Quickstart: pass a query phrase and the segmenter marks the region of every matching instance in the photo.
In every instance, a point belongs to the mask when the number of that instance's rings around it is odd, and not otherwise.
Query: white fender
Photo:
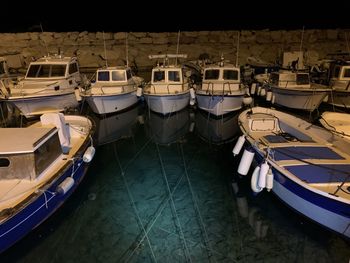
[[[261,96],[265,96],[266,94],[266,89],[265,88],[261,88],[259,96],[260,95]]]
[[[91,147],[88,147],[83,156],[83,160],[85,163],[89,163],[93,158],[95,153],[95,148],[93,146],[89,146]]]
[[[245,140],[245,136],[243,135],[241,135],[238,139],[233,149],[233,151],[232,151],[234,156],[238,155],[239,154],[241,150],[243,145],[244,145]]]
[[[136,93],[137,97],[141,97],[142,95],[142,89],[143,88],[139,87],[138,86],[137,91]]]
[[[252,97],[248,96],[246,97],[244,97],[243,100],[243,104],[246,105],[250,105],[253,101]]]
[[[272,91],[267,91],[266,96],[266,101],[271,101],[272,97]]]
[[[271,103],[274,104],[275,102],[275,95],[273,94],[272,96]]]
[[[265,189],[266,183],[266,176],[269,170],[269,166],[266,161],[261,165],[261,166],[258,179],[258,186],[263,189],[264,187]]]
[[[64,179],[57,187],[56,191],[61,194],[65,194],[66,193],[73,187],[74,183],[74,179],[72,177],[68,177]]]
[[[238,168],[238,173],[242,175],[247,175],[248,172],[254,157],[254,152],[247,150],[246,148],[244,152]]]
[[[268,192],[273,188],[273,182],[274,176],[271,169],[270,168],[266,176],[266,188]]]
[[[260,95],[261,90],[261,86],[258,86],[257,89],[257,95]]]
[[[192,107],[195,103],[195,98],[196,98],[194,89],[192,88],[189,89],[190,93],[190,104]]]
[[[260,188],[257,183],[258,183],[258,179],[260,171],[260,168],[261,167],[257,166],[254,171],[251,178],[251,188],[253,192],[258,193],[262,191],[263,189],[264,188]]]

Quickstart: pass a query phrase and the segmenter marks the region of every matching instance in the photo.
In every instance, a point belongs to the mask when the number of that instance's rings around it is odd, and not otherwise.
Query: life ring
[[[253,192],[258,193],[262,191],[264,189],[260,187],[258,185],[259,174],[260,172],[260,168],[258,165],[254,170],[254,171],[251,177],[251,188]]]

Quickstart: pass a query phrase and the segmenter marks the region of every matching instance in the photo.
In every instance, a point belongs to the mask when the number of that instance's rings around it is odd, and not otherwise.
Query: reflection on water
[[[249,188],[249,177],[235,177],[236,166],[240,158],[233,158],[232,149],[235,143],[231,138],[236,136],[235,125],[218,134],[220,120],[208,120],[189,109],[172,116],[161,117],[145,111],[141,106],[137,112],[134,108],[122,115],[114,115],[99,121],[99,138],[101,145],[97,147],[95,157],[82,184],[61,209],[24,239],[0,256],[0,262],[192,262],[348,262],[350,255],[349,244],[337,236],[305,220],[286,207],[270,193],[262,192],[258,195],[253,195]],[[230,127],[228,120],[221,124]],[[220,143],[215,147],[211,147],[213,142]],[[194,120],[196,132],[192,132]]]
[[[190,114],[188,109],[184,109],[184,110],[165,116],[150,111],[146,114],[147,121],[146,119],[147,127],[146,132],[148,132],[149,136],[152,137],[153,141],[159,144],[163,145],[167,145],[176,142],[185,136],[189,132],[190,124]]]
[[[237,124],[239,113],[240,112],[236,112],[222,116],[219,118],[214,118],[210,117],[210,114],[201,111],[196,112],[195,122],[196,126],[196,131],[200,137],[204,139],[204,140],[213,144],[220,144],[227,143],[233,140],[239,132],[239,128]]]

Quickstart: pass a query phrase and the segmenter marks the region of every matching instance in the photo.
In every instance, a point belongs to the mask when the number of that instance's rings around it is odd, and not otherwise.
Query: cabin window
[[[178,82],[180,81],[180,72],[178,71],[168,71],[168,79],[169,81]]]
[[[98,74],[98,81],[108,81],[110,80],[109,71],[99,71]]]
[[[64,77],[65,75],[66,66],[64,65],[52,65],[51,72],[50,76],[53,77]]]
[[[128,81],[131,77],[132,79],[132,75],[131,70],[128,69],[126,72],[127,76]]]
[[[28,70],[27,75],[26,77],[33,78],[56,77],[65,77],[66,65],[31,65]]]
[[[43,172],[46,168],[52,164],[62,152],[61,146],[59,141],[58,134],[56,133],[49,139],[37,149],[36,149],[34,153],[35,165],[36,174],[38,175]]]
[[[224,70],[223,73],[223,79],[226,80],[238,80],[238,71],[236,70]]]
[[[10,164],[10,162],[8,158],[0,158],[0,168],[4,167],[8,167]]]
[[[346,78],[350,78],[350,68],[345,68],[344,71],[343,77]]]
[[[125,81],[125,71],[123,70],[119,70],[117,71],[112,71],[112,80],[115,81]]]
[[[165,71],[154,71],[153,77],[153,81],[156,82],[165,81]]]
[[[205,73],[205,80],[216,80],[220,77],[219,76],[220,71],[218,70],[206,70]]]
[[[77,63],[73,63],[69,65],[69,74],[73,74],[77,72],[78,72],[78,67]]]
[[[298,85],[309,84],[309,75],[307,74],[297,74],[296,78],[296,82]]]

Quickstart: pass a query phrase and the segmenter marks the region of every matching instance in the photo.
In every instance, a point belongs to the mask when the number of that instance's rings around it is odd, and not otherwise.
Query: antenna
[[[46,50],[48,57],[49,55],[48,48],[46,43],[44,38],[43,40]],[[42,33],[44,33],[43,28],[41,23],[40,22],[40,26]]]
[[[303,26],[301,38],[300,49],[300,53],[302,51],[302,47],[304,32],[305,26]]]
[[[237,45],[236,60],[236,67],[238,67],[238,63],[239,53],[239,45],[240,37],[240,33],[238,30],[237,41]]]
[[[129,66],[128,57],[128,34],[126,31],[126,66],[128,67]]]
[[[103,35],[104,47],[105,59],[106,67],[108,67],[107,55],[106,50],[106,48],[105,35],[103,30]]]
[[[180,33],[180,29],[178,33],[177,46],[176,54],[177,56],[179,51],[179,47]],[[177,57],[176,55],[175,64],[176,66],[177,64]]]

